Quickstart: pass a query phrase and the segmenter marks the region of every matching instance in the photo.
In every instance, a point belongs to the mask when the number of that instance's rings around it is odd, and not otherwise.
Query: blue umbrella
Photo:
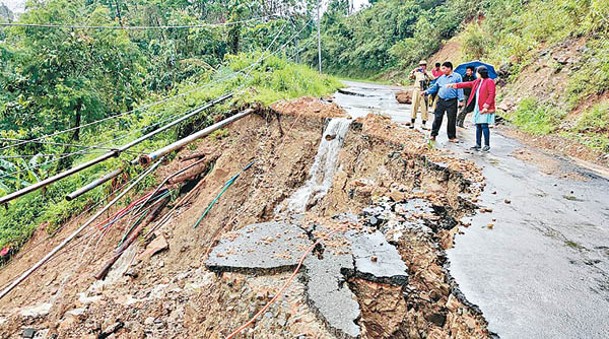
[[[463,76],[466,74],[466,69],[470,66],[474,67],[474,73],[476,68],[482,65],[486,66],[488,71],[489,77],[489,78],[493,79],[497,78],[497,74],[494,68],[495,67],[489,64],[485,63],[484,63],[478,60],[474,60],[469,62],[463,63],[457,66],[453,71]],[[435,79],[430,82],[430,87],[434,85],[437,79]]]
[[[454,72],[458,73],[463,76],[466,74],[466,68],[469,67],[474,67],[474,72],[477,67],[482,66],[486,66],[490,78],[493,79],[497,78],[497,74],[493,66],[489,64],[485,63],[482,62],[478,60],[474,60],[469,62],[463,63],[457,66]]]

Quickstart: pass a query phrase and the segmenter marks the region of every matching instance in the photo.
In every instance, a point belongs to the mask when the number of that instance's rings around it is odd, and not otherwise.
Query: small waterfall
[[[299,213],[305,212],[307,205],[310,201],[315,202],[324,197],[331,187],[334,174],[337,168],[338,155],[352,120],[345,118],[335,118],[330,120],[324,132],[313,164],[310,170],[309,177],[305,184],[296,191],[287,201],[286,212]]]

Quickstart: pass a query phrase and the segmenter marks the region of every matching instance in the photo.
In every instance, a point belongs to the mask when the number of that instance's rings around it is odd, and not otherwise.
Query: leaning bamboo
[[[102,162],[114,157],[118,157],[121,153],[150,138],[166,130],[199,113],[207,109],[232,97],[232,94],[227,94],[211,102],[204,106],[199,108],[184,116],[131,142],[116,149],[110,151],[96,158],[65,171],[12,193],[0,198],[0,205],[1,205],[53,183]]]
[[[247,109],[245,110],[206,128],[189,136],[179,140],[158,150],[148,154],[142,155],[140,158],[140,164],[146,165],[158,158],[177,150],[194,141],[208,135],[221,128],[250,114],[255,110],[252,109]]]
[[[198,165],[191,168],[183,173],[172,178],[167,182],[173,185],[178,184],[191,179],[204,172],[208,170],[219,157],[219,154],[215,154],[204,158],[197,161]]]
[[[103,208],[90,218],[81,226],[33,266],[19,277],[13,281],[10,285],[0,292],[0,299],[1,299],[43,265],[71,241],[79,235],[83,230],[89,226],[99,217],[115,204],[132,189],[142,181],[145,177],[156,169],[161,163],[162,159],[152,166],[144,172],[129,186],[118,195],[109,203]]]

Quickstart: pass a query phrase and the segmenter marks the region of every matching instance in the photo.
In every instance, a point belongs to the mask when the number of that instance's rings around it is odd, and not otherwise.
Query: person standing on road
[[[444,74],[443,73],[441,69],[441,64],[438,62],[437,62],[431,72],[434,77],[435,78],[437,78]]]
[[[443,75],[437,79],[435,84],[420,95],[438,94],[438,102],[434,112],[434,121],[432,127],[431,140],[435,140],[442,124],[444,113],[446,113],[448,121],[447,126],[447,133],[450,142],[458,142],[456,134],[456,120],[458,107],[463,105],[464,96],[462,89],[457,89],[446,87],[450,84],[462,83],[462,79],[461,75],[453,72],[453,64],[448,61],[443,63],[441,67]]]
[[[469,88],[463,88],[464,96],[468,103],[468,104],[463,107],[460,111],[457,117],[457,126],[463,128],[464,128],[464,122],[466,117],[468,113],[473,112],[474,108],[475,101],[473,100],[470,101],[469,98],[471,96],[472,90]],[[466,74],[462,78],[462,82],[468,82],[476,80],[475,72],[475,68],[472,66],[468,66],[466,69]]]
[[[489,78],[488,70],[484,65],[477,68],[477,77],[479,78],[474,81],[449,84],[447,86],[453,89],[466,88],[470,88],[474,94],[469,98],[468,103],[474,101],[473,121],[476,126],[476,145],[471,148],[474,150],[490,151],[490,133],[489,124],[493,124],[495,119],[495,106],[496,86],[494,81]],[[482,138],[484,134],[484,147],[481,148]]]
[[[422,129],[427,129],[426,124],[428,116],[428,105],[427,98],[421,97],[421,92],[425,91],[429,85],[430,81],[434,79],[434,77],[427,69],[427,63],[424,59],[419,62],[419,67],[410,72],[410,78],[415,80],[412,98],[413,102],[411,108],[411,121],[410,128],[413,130],[419,108],[421,108]]]
[[[434,78],[438,78],[443,75],[443,73],[441,69],[441,65],[439,62],[435,62],[435,66],[431,71]],[[429,100],[430,99],[432,104],[430,105],[432,113],[435,109],[437,105],[437,95],[438,94],[429,96]]]

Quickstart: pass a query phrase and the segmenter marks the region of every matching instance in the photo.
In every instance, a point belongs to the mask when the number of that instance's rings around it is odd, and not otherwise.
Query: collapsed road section
[[[337,106],[311,97],[278,104],[233,123],[223,131],[179,151],[177,158],[156,170],[157,183],[191,165],[198,173],[183,180],[168,180],[166,190],[133,197],[134,202],[147,200],[146,196],[159,196],[159,202],[172,197],[142,229],[142,238],[134,242],[110,270],[104,281],[93,278],[115,255],[115,250],[131,224],[125,219],[104,230],[90,229],[46,266],[37,271],[0,302],[0,337],[15,337],[32,330],[40,334],[71,338],[106,336],[165,338],[169,337],[354,338],[469,337],[480,338],[489,337],[484,318],[473,305],[469,304],[447,273],[444,250],[452,245],[452,237],[462,225],[457,221],[475,209],[473,202],[483,186],[479,170],[473,165],[429,147],[421,134],[393,124],[388,118],[372,115],[352,120]],[[1,281],[8,281],[52,249],[57,241],[45,239],[42,227],[0,274]],[[77,217],[61,228],[56,239],[63,239],[80,226]],[[122,210],[114,206],[107,213],[114,215]],[[211,163],[197,163],[202,156]]]

